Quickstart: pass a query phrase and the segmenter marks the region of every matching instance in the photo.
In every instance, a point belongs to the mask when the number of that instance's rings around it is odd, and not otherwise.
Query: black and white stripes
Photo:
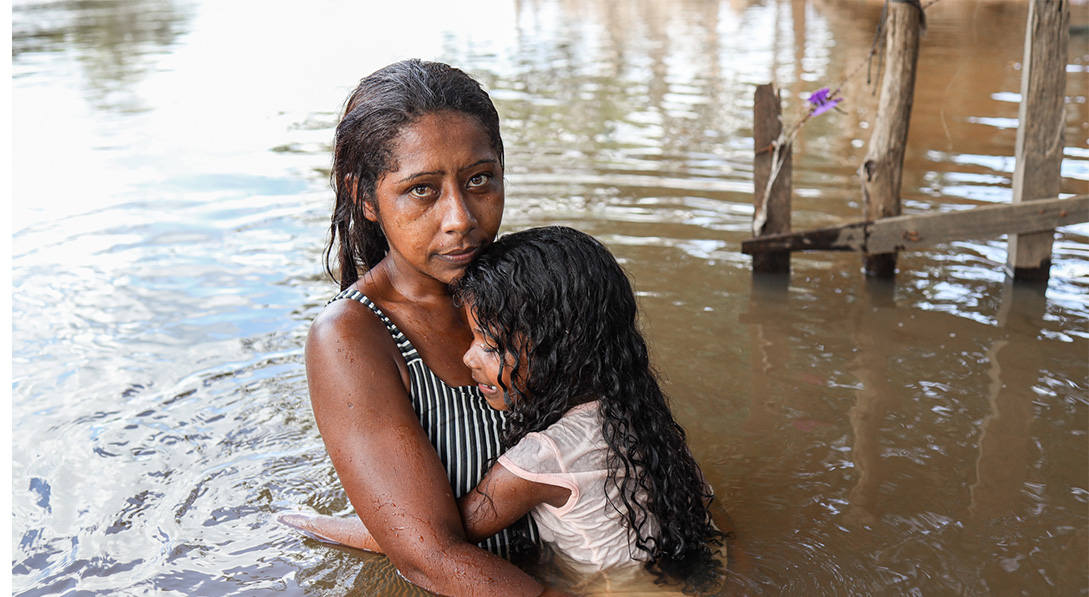
[[[331,300],[348,299],[359,301],[373,311],[386,326],[404,358],[409,370],[411,386],[410,393],[413,407],[427,436],[435,448],[450,480],[455,499],[468,493],[481,479],[500,451],[499,434],[504,423],[503,414],[489,407],[476,386],[451,387],[446,384],[425,365],[418,353],[401,331],[381,311],[369,298],[356,290],[348,288]],[[505,530],[479,545],[509,560],[509,536]]]

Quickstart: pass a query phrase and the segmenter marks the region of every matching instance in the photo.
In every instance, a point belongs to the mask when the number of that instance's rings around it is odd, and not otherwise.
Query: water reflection
[[[1034,393],[1016,380],[1003,379],[1003,369],[1015,369],[1022,367],[1043,371],[1047,369],[1040,361],[1039,350],[1031,343],[1013,341],[1008,336],[996,338],[986,355],[990,380],[988,396],[991,411],[983,418],[979,440],[979,456],[976,462],[976,479],[971,485],[970,513],[972,517],[992,518],[1006,516],[1013,511],[1020,500],[1034,457],[1032,427],[1035,416],[1033,407]],[[1036,338],[1040,330],[1040,323],[1046,311],[1046,301],[1040,288],[1009,283],[1004,287],[1002,307],[999,314],[999,326],[1011,331],[1011,335]]]
[[[132,87],[155,66],[155,55],[170,49],[189,29],[192,7],[170,0],[95,0],[69,0],[59,2],[37,3],[16,3],[12,5],[12,63],[31,67],[16,69],[16,76],[26,76],[48,70],[31,66],[40,63],[34,55],[45,52],[62,52],[75,51],[75,59],[81,67],[88,101],[99,108],[124,112],[146,111],[152,108],[133,93]]]
[[[841,581],[846,592],[887,592],[891,586],[914,586],[925,569],[950,590],[989,591],[1012,585],[1032,593],[1032,582],[1014,574],[1040,562],[1017,534],[1058,533],[1071,553],[1053,554],[1056,570],[1075,570],[1086,553],[1085,534],[1073,527],[1013,531],[1011,526],[1043,511],[1075,513],[1083,507],[1079,489],[1067,492],[1040,483],[1041,463],[1059,452],[1085,465],[1086,455],[1073,456],[1084,441],[1040,432],[1040,415],[1048,418],[1047,426],[1078,426],[1085,421],[1055,419],[1041,413],[1041,401],[1047,394],[1079,412],[1084,408],[1084,341],[1054,344],[1046,339],[1046,295],[1041,287],[1006,284],[994,322],[979,322],[946,313],[905,308],[894,283],[867,280],[855,291],[838,297],[845,311],[834,320],[849,333],[845,338],[809,337],[805,326],[830,314],[828,308],[809,303],[797,293],[809,288],[809,283],[762,276],[753,279],[747,312],[739,319],[748,329],[752,393],[742,407],[736,448],[728,449],[734,474],[724,480],[731,509],[747,533],[762,536],[751,548],[756,567],[744,580],[805,593],[822,591],[819,581],[795,578],[784,572],[803,559]],[[1001,541],[1002,564],[991,565],[959,549],[979,549],[989,541]],[[1053,375],[1065,361],[1082,362],[1080,373],[1049,384],[1041,376]],[[765,497],[767,476],[793,478],[793,487]],[[840,360],[851,355],[828,379],[816,374],[830,369],[821,362]],[[1072,588],[1071,580],[1055,579],[1052,586]],[[803,461],[790,468],[788,454]],[[747,527],[758,519],[761,531]],[[746,501],[759,494],[764,503]]]
[[[848,318],[852,339],[856,347],[854,357],[847,366],[847,371],[857,379],[861,387],[857,390],[855,402],[848,412],[853,437],[851,456],[858,480],[847,496],[850,507],[845,516],[846,524],[858,527],[869,527],[874,525],[882,515],[879,491],[885,483],[888,470],[882,465],[881,431],[886,422],[889,410],[898,402],[908,400],[907,391],[890,382],[889,367],[895,367],[895,355],[905,343],[896,335],[902,335],[903,322],[888,316],[894,312],[893,285],[886,281],[868,280],[860,301],[851,307]]]
[[[359,75],[407,54],[452,61],[479,76],[495,96],[504,124],[509,166],[506,229],[565,222],[603,238],[635,278],[656,364],[719,499],[737,524],[734,594],[1086,592],[1089,399],[1089,238],[1083,225],[1057,232],[1052,279],[1044,289],[1005,285],[1002,239],[955,243],[901,256],[901,273],[892,285],[863,280],[856,255],[797,255],[792,276],[754,279],[738,247],[751,228],[752,87],[776,79],[789,115],[812,89],[844,79],[866,56],[882,3],[847,0],[656,0],[631,4],[598,0],[526,0],[409,6],[320,0],[292,12],[263,4],[153,1],[20,3],[13,7],[14,201],[13,266],[13,579],[16,594],[356,594],[401,590],[385,559],[330,549],[292,535],[274,523],[274,513],[291,509],[352,514],[309,415],[301,348],[308,324],[334,290],[317,265],[328,220],[328,147],[340,102]],[[1025,3],[998,0],[942,1],[929,8],[905,178],[905,211],[960,210],[1009,199]],[[795,153],[794,227],[801,229],[859,217],[857,169],[876,102],[863,71],[845,87],[846,109],[807,124]],[[1071,75],[1064,192],[1086,192],[1087,79]],[[1089,55],[1072,50],[1071,67],[1084,70]],[[408,23],[416,35],[374,23]]]

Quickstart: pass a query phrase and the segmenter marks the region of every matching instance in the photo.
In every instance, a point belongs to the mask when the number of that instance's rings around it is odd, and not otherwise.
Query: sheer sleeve
[[[533,482],[566,488],[571,491],[571,496],[563,506],[555,511],[561,515],[568,511],[578,503],[579,489],[574,477],[567,469],[558,447],[553,439],[541,433],[530,433],[498,459],[498,463],[517,476]],[[547,508],[553,509],[546,504]]]

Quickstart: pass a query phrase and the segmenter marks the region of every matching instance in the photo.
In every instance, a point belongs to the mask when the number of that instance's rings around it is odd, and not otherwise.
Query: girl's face
[[[424,115],[404,128],[393,143],[393,163],[398,169],[384,174],[376,184],[374,204],[364,204],[364,213],[368,220],[379,222],[390,246],[389,256],[399,274],[420,275],[448,284],[458,277],[473,258],[494,239],[500,225],[504,203],[503,170],[485,129],[471,116],[455,112],[438,112]]]
[[[511,388],[511,369],[514,361],[507,355],[501,354],[485,333],[472,308],[468,306],[465,310],[474,336],[470,347],[463,357],[464,364],[469,368],[478,388],[492,408],[502,411],[509,410],[505,400],[503,387]],[[499,375],[502,368],[502,376]]]

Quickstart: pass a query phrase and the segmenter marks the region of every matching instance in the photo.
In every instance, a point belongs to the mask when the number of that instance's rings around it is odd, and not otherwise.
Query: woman
[[[507,234],[482,253],[453,286],[457,302],[465,304],[475,338],[464,358],[489,405],[510,415],[501,439],[506,451],[476,488],[458,502],[468,536],[486,537],[529,511],[560,568],[573,572],[571,580],[582,590],[605,581],[608,588],[634,590],[650,575],[683,580],[690,589],[706,592],[720,587],[725,547],[717,555],[711,546],[723,543],[708,508],[712,493],[686,444],[685,432],[675,420],[647,356],[647,348],[638,325],[636,297],[626,274],[606,247],[587,234],[557,225]],[[346,545],[380,552],[359,522],[336,519],[337,527],[325,526],[326,518],[317,518],[315,536]]]
[[[413,583],[440,594],[539,595],[544,587],[502,557],[467,542],[455,499],[475,486],[498,451],[501,420],[489,409],[461,358],[473,337],[463,312],[453,304],[448,286],[498,231],[504,206],[503,150],[497,113],[487,94],[466,73],[446,65],[413,60],[393,64],[363,79],[349,99],[335,136],[332,184],[337,194],[325,267],[336,278],[331,260],[334,253],[342,291],[315,319],[306,342],[306,365],[313,412],[330,457],[357,514],[402,574]],[[502,538],[488,547],[501,553],[507,540]]]

